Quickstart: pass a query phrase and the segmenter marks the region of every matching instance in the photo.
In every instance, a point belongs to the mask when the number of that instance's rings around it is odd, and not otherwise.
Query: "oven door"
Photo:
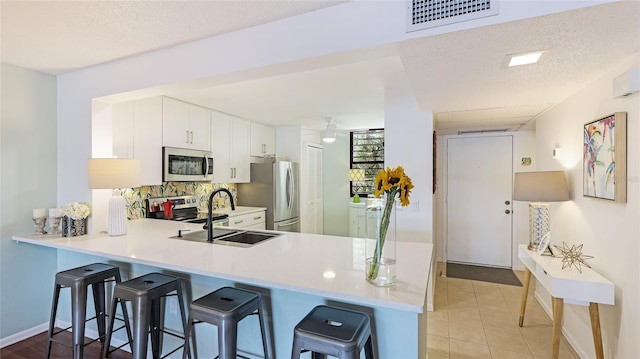
[[[205,182],[211,182],[213,179],[213,157],[210,152],[184,149],[168,147],[163,147],[163,182],[182,181],[194,182],[198,181]]]

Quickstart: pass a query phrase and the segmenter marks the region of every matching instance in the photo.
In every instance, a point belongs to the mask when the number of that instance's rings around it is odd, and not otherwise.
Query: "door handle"
[[[512,212],[508,209],[506,210],[505,211],[506,214],[510,214]]]

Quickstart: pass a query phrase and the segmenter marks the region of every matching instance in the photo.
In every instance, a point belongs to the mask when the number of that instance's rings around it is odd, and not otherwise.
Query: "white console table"
[[[552,338],[552,355],[554,359],[559,357],[559,351],[560,335],[562,327],[563,308],[564,302],[578,305],[589,306],[590,318],[596,355],[597,359],[604,359],[599,316],[598,303],[614,305],[614,284],[591,269],[583,266],[581,274],[575,267],[562,269],[562,261],[561,257],[542,256],[533,251],[528,250],[526,245],[520,245],[518,250],[519,258],[526,266],[521,301],[519,324],[521,328],[523,326],[528,292],[531,275],[532,273],[538,281],[552,296],[553,321]]]

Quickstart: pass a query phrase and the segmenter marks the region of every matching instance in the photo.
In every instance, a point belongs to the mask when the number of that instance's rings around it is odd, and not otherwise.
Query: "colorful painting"
[[[618,112],[584,125],[583,168],[583,196],[609,200],[622,203],[626,202],[626,112]]]

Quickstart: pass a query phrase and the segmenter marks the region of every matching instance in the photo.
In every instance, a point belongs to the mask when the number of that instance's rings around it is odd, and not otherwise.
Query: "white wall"
[[[56,251],[42,247],[16,243],[11,239],[12,235],[20,233],[33,233],[32,209],[56,207],[56,80],[53,76],[2,63],[0,135],[0,325],[0,347],[11,344],[24,336],[13,334],[32,329],[26,336],[33,335],[47,328],[43,325],[48,322],[53,283],[56,270]]]
[[[430,270],[430,278],[426,296],[428,310],[433,311],[434,286],[436,271],[434,259],[437,247],[433,240],[433,198],[432,193],[433,115],[430,111],[424,112],[420,110],[409,89],[405,88],[386,89],[385,98],[385,166],[393,168],[400,165],[404,167],[406,173],[411,179],[415,187],[410,194],[410,205],[397,210],[396,214],[397,222],[397,241],[412,241],[434,243],[433,257],[423,259],[434,264]]]
[[[350,162],[350,138],[348,133],[343,133],[335,137],[336,141],[332,143],[325,143],[323,147],[323,167],[324,171],[323,175],[324,195],[324,234],[342,236],[349,236],[349,209],[348,204],[351,200],[348,173]]]
[[[640,332],[640,225],[640,194],[638,180],[640,169],[640,93],[624,99],[612,99],[612,79],[630,68],[640,66],[640,53],[636,55],[604,73],[602,77],[541,116],[537,121],[537,148],[538,170],[566,170],[569,178],[571,201],[563,203],[551,211],[553,237],[552,244],[561,245],[563,240],[570,245],[584,244],[583,253],[595,256],[588,261],[594,270],[615,284],[616,306],[600,305],[600,312],[605,358],[637,358],[640,352],[640,342],[637,337]],[[627,153],[627,203],[618,204],[603,200],[582,197],[582,159],[583,125],[618,111],[627,112],[628,120]],[[590,330],[588,308],[565,304],[563,331],[582,358],[595,358]],[[550,309],[550,297],[541,287],[536,294],[546,308]],[[552,159],[551,152],[557,143],[562,147],[562,157],[560,161]]]

